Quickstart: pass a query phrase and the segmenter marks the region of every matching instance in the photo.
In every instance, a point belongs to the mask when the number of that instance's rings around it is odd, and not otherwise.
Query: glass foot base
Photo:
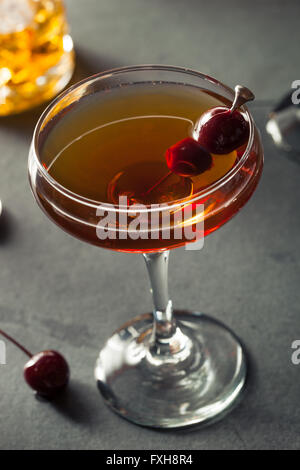
[[[113,334],[99,354],[95,370],[95,377],[100,391],[109,407],[124,418],[139,425],[157,428],[178,428],[199,424],[205,425],[220,418],[236,404],[244,386],[246,375],[246,364],[244,351],[237,337],[222,323],[204,314],[175,310],[174,315],[177,325],[177,333],[167,352],[163,343],[153,345],[153,314],[141,315],[128,322]]]

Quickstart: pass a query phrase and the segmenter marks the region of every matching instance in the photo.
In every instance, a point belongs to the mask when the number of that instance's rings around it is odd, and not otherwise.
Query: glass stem
[[[149,275],[154,306],[153,314],[154,318],[154,331],[155,341],[163,341],[163,342],[174,335],[176,328],[175,322],[173,316],[172,302],[169,298],[168,289],[168,271],[169,251],[155,253],[143,254]]]
[[[192,357],[192,343],[191,338],[187,337],[176,322],[173,313],[172,303],[169,298],[168,289],[168,271],[169,251],[155,253],[143,254],[146,264],[149,276],[153,298],[154,308],[153,313],[154,321],[148,359],[153,365],[158,366],[170,363],[185,366],[187,360]]]

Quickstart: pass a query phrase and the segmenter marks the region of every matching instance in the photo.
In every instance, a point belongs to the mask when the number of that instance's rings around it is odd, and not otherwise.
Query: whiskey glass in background
[[[68,31],[68,27],[63,0],[1,0],[0,5],[0,115],[6,115],[23,111],[50,99],[65,87],[71,78],[74,68],[74,58],[73,43]]]

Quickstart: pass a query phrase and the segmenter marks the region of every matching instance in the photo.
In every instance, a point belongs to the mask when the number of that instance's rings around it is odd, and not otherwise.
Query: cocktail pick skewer
[[[162,177],[152,186],[143,194],[147,195],[162,183],[170,176],[173,172],[170,170],[167,174]]]
[[[247,102],[255,99],[255,95],[246,87],[241,85],[236,85],[235,88],[235,96],[234,100],[230,109],[230,112],[232,112]]]

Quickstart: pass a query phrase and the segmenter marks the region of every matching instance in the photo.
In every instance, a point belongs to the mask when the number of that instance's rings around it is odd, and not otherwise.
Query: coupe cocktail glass
[[[122,68],[95,75],[77,84],[62,94],[45,110],[36,127],[29,155],[29,174],[32,191],[38,203],[48,217],[73,236],[95,245],[119,251],[143,253],[150,279],[154,304],[153,314],[143,314],[129,321],[115,332],[101,350],[96,364],[95,375],[99,389],[108,405],[123,417],[138,424],[158,428],[174,428],[207,423],[220,417],[234,405],[244,386],[246,377],[246,362],[243,348],[234,333],[220,322],[202,313],[173,309],[168,293],[167,280],[169,249],[192,242],[186,235],[175,236],[178,219],[173,216],[187,208],[191,209],[190,216],[182,225],[192,227],[202,236],[211,233],[230,219],[248,200],[257,186],[263,166],[263,153],[260,138],[250,113],[244,105],[241,110],[249,121],[250,129],[248,142],[233,155],[221,156],[232,162],[228,169],[214,156],[214,172],[221,168],[222,172],[209,181],[209,172],[205,184],[199,180],[172,176],[169,181],[163,177],[162,161],[152,161],[152,150],[145,159],[143,154],[120,145],[122,137],[133,136],[135,127],[145,120],[132,138],[155,146],[167,134],[174,144],[183,130],[179,121],[173,129],[171,121],[158,139],[164,119],[183,120],[192,124],[205,109],[200,108],[204,98],[206,109],[214,103],[230,104],[235,92],[218,81],[195,71],[171,66],[148,65]],[[159,214],[154,237],[132,237],[131,222],[135,213],[134,204],[140,205],[142,217]],[[105,226],[111,237],[99,237],[99,213],[116,217],[114,222]],[[111,133],[107,147],[107,134],[90,134],[108,128]],[[150,198],[148,188],[161,178],[160,192],[155,184]],[[118,203],[116,196],[125,196],[130,200],[125,203]],[[199,101],[199,113],[192,109],[192,103]],[[127,127],[123,135],[119,126],[125,122]],[[95,154],[90,153],[91,141],[95,146]],[[98,157],[104,149],[105,153],[100,163]],[[113,149],[119,145],[122,150],[114,153]],[[195,207],[200,205],[202,210],[195,213]],[[161,123],[155,131],[156,118]],[[145,182],[145,189],[141,189],[141,180]],[[96,167],[90,165],[97,160]],[[151,232],[144,230],[144,236]]]

